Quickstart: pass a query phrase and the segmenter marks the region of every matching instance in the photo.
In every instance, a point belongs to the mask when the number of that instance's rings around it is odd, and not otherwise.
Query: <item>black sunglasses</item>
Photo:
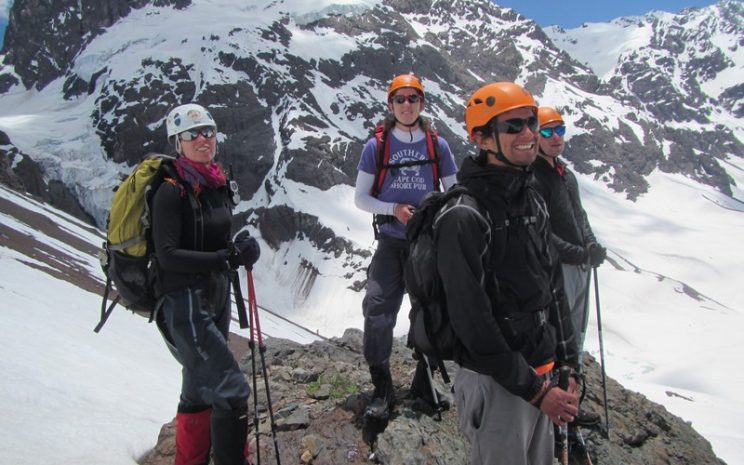
[[[398,104],[402,104],[408,101],[409,103],[414,104],[422,100],[421,96],[417,94],[412,94],[408,95],[397,95],[391,98],[392,101]]]
[[[532,132],[537,132],[539,127],[538,117],[532,116],[524,119],[520,118],[515,118],[502,121],[498,121],[495,125],[496,131],[509,134],[520,134],[526,125]]]
[[[560,126],[547,128],[543,128],[539,130],[540,135],[544,138],[551,138],[554,133],[560,137],[564,137],[567,128],[563,125]]]
[[[216,132],[215,128],[210,126],[204,126],[206,127],[195,128],[184,131],[179,134],[179,138],[183,141],[191,141],[195,139],[200,135],[207,139],[213,138],[215,136]]]

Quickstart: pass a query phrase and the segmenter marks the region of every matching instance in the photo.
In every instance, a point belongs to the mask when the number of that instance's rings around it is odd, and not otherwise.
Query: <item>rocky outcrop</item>
[[[401,340],[395,341],[391,362],[398,403],[388,424],[372,424],[363,420],[363,413],[371,388],[367,367],[361,352],[362,333],[358,330],[347,330],[343,337],[303,346],[286,340],[267,339],[265,357],[278,443],[282,463],[325,464],[361,464],[412,465],[416,464],[467,465],[468,442],[458,432],[456,406],[443,413],[440,422],[428,406],[408,397],[408,388],[416,364]],[[672,463],[676,465],[724,465],[713,453],[709,443],[692,429],[690,425],[639,394],[626,390],[614,380],[608,379],[610,426],[609,440],[605,438],[602,427],[581,429],[594,463],[651,465]],[[253,409],[253,397],[249,402],[252,415],[258,415],[260,453],[265,463],[274,463],[274,449],[264,381],[260,374],[261,358],[257,356],[258,377],[257,414]],[[173,462],[175,422],[165,424],[154,448],[138,461],[142,465],[165,465]],[[599,412],[604,412],[599,366],[590,356],[585,355],[584,366],[589,389],[583,407]],[[250,351],[240,357],[240,367],[250,378],[253,364]],[[448,392],[437,374],[435,381],[443,392]],[[250,431],[248,438],[256,449],[255,431]],[[456,372],[456,366],[448,363],[451,375]]]

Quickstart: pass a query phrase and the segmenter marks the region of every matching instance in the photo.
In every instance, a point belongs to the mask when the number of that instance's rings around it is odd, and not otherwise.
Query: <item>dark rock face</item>
[[[744,146],[730,129],[713,123],[714,109],[721,107],[741,116],[744,112],[744,85],[730,87],[714,102],[701,89],[701,81],[722,72],[729,64],[728,54],[710,41],[710,30],[741,31],[741,25],[730,19],[742,16],[742,2],[721,2],[718,15],[702,25],[695,36],[681,21],[671,27],[655,23],[651,50],[639,51],[622,62],[620,74],[603,83],[590,70],[554,46],[538,25],[489,1],[387,0],[365,11],[326,15],[307,23],[298,23],[290,11],[276,14],[256,31],[240,27],[226,28],[206,37],[184,35],[180,45],[187,51],[198,51],[203,60],[197,64],[181,56],[145,58],[127,74],[113,71],[109,62],[83,78],[72,70],[73,59],[110,26],[137,9],[159,7],[164,18],[172,9],[189,8],[190,0],[107,0],[100,2],[17,0],[11,13],[5,45],[5,66],[0,69],[0,93],[18,85],[40,89],[60,77],[65,100],[94,99],[95,105],[89,117],[108,159],[133,164],[149,151],[172,153],[162,124],[169,109],[178,104],[195,101],[210,108],[219,126],[219,160],[239,183],[243,200],[261,194],[261,225],[272,248],[303,234],[328,253],[350,254],[345,260],[356,263],[363,256],[342,237],[319,232],[320,221],[309,227],[306,213],[274,205],[277,194],[287,194],[287,180],[325,191],[339,185],[353,185],[361,148],[388,109],[383,94],[392,76],[412,70],[423,77],[427,90],[425,114],[448,142],[458,163],[475,151],[464,131],[464,100],[485,82],[520,79],[538,98],[557,80],[577,95],[574,105],[563,110],[577,121],[565,155],[579,173],[589,174],[633,200],[650,189],[646,178],[654,169],[686,175],[730,195],[732,181],[721,160],[744,154]],[[329,30],[355,42],[340,58],[301,57],[292,46],[299,32],[319,35]],[[683,63],[676,59],[693,48],[701,52]],[[678,72],[686,76],[681,88],[670,77]],[[231,76],[221,80],[204,76]]]
[[[355,255],[366,259],[371,256],[369,251],[354,248],[352,243],[338,236],[329,228],[322,226],[317,217],[300,212],[296,212],[286,205],[279,205],[268,209],[261,208],[249,213],[256,216],[255,222],[268,245],[274,249],[278,249],[281,243],[296,239],[307,239],[319,250],[330,254],[337,258]]]
[[[441,465],[468,464],[469,443],[458,431],[457,405],[443,413],[441,421],[435,421],[432,410],[408,397],[408,387],[416,364],[409,351],[399,339],[394,343],[391,367],[398,402],[387,425],[364,422],[363,413],[372,389],[368,371],[362,355],[362,333],[358,330],[347,330],[343,337],[304,345],[281,339],[269,339],[266,343],[265,359],[277,433],[277,441],[282,463],[308,463],[316,465],[377,463],[389,465],[434,464]],[[610,432],[608,440],[604,438],[601,427],[581,429],[594,463],[611,464],[631,463],[635,464],[724,465],[713,453],[709,443],[684,422],[660,406],[608,379],[608,401],[610,416]],[[264,381],[261,376],[261,361],[257,356],[257,396],[261,459],[274,464],[274,450]],[[173,462],[175,422],[163,426],[155,447],[138,462],[142,465],[165,465]],[[584,408],[604,413],[600,370],[593,358],[585,353],[584,368],[589,383]],[[251,378],[253,361],[250,352],[239,352],[240,367]],[[442,392],[450,392],[436,373],[435,382]],[[256,451],[255,435],[252,430],[247,436]],[[458,367],[448,362],[449,374],[455,375]],[[570,464],[582,464],[573,455]],[[249,415],[253,415],[252,401]]]
[[[40,201],[47,203],[69,214],[90,224],[94,224],[93,218],[85,212],[72,191],[60,181],[45,182],[42,169],[27,155],[20,152],[11,142],[5,133],[0,130],[0,183],[19,192],[26,192]]]
[[[347,53],[340,61],[306,59],[277,51],[288,47],[292,38],[288,14],[261,31],[261,38],[277,47],[254,55],[239,55],[221,48],[218,63],[245,74],[248,81],[197,88],[190,80],[194,70],[176,57],[167,62],[146,59],[129,80],[116,82],[107,78],[107,69],[98,70],[88,82],[66,70],[71,60],[90,40],[133,9],[145,6],[148,1],[126,2],[112,0],[95,7],[87,6],[80,12],[75,1],[53,8],[35,1],[17,1],[6,40],[6,63],[15,65],[24,86],[41,88],[56,77],[65,76],[65,98],[97,93],[97,108],[91,116],[106,152],[113,160],[133,163],[148,151],[168,151],[163,132],[156,128],[173,105],[190,101],[230,108],[228,121],[223,122],[216,111],[225,139],[222,162],[252,173],[237,176],[247,194],[255,193],[269,169],[267,157],[275,148],[271,136],[270,109],[261,110],[261,101],[282,115],[297,109],[299,116],[281,118],[280,139],[286,145],[298,131],[318,134],[303,138],[304,148],[282,148],[278,165],[286,165],[287,178],[325,190],[340,183],[352,185],[358,151],[385,109],[384,102],[372,107],[348,101],[335,102],[327,116],[312,97],[310,75],[319,71],[333,88],[339,88],[360,75],[378,76],[381,85],[404,69],[411,69],[463,99],[479,85],[474,74],[486,81],[516,79],[523,67],[529,71],[526,83],[530,90],[540,95],[548,77],[568,82],[587,92],[619,92],[619,81],[603,87],[589,70],[552,46],[540,28],[520,16],[487,3],[393,0],[359,15],[331,15],[303,27],[308,29],[327,28],[352,36],[373,33],[375,48],[360,47]],[[668,81],[676,62],[668,55],[686,50],[688,39],[680,28],[660,32],[653,42],[659,53],[626,60],[621,74],[630,78],[632,101],[662,121],[708,122],[709,110],[696,110],[706,99],[691,80],[683,95]],[[633,198],[648,190],[644,178],[661,160],[658,141],[623,137],[619,143],[615,133],[587,115],[582,124],[596,141],[572,140],[573,151],[566,156],[580,166],[578,170],[606,177],[609,185]],[[460,129],[441,124],[441,118],[462,121],[462,106],[433,93],[426,102],[435,125],[450,143],[459,161],[471,151]],[[688,72],[705,77],[724,68],[727,58],[713,47],[705,57],[687,63]],[[324,134],[340,118],[363,120],[368,134],[342,134],[345,140],[333,140]],[[730,194],[729,180],[713,160],[696,162],[707,173],[695,177]],[[50,51],[35,67],[29,65],[37,51],[20,40],[51,20],[48,36],[36,31],[37,41]],[[412,45],[420,38],[409,22],[411,16],[425,24],[440,24],[442,31],[422,38],[436,47]],[[547,45],[536,49],[536,60],[527,63],[514,37],[526,37]],[[715,158],[721,157],[683,136],[674,140],[684,149],[672,149],[673,154],[696,150]],[[681,164],[674,157],[661,165],[661,169],[689,174],[687,155]],[[740,92],[734,87],[723,96],[731,109],[741,108]],[[742,145],[730,134],[722,133],[716,139],[739,151]],[[644,133],[673,136],[677,133],[643,124]],[[189,1],[154,1],[154,6],[188,7]],[[0,89],[9,87],[15,82],[12,74],[1,74]],[[226,37],[210,37],[215,47],[242,30],[234,29]],[[281,76],[268,62],[284,66],[291,74]],[[599,155],[602,165],[597,168],[586,162]],[[472,20],[462,28],[455,23],[459,17]],[[508,27],[494,27],[495,22],[513,23]],[[478,37],[482,45],[474,47],[471,38]],[[55,30],[67,33],[61,41]],[[652,63],[658,73],[647,73]],[[59,8],[64,8],[65,15],[55,15]],[[244,169],[245,158],[253,161]]]
[[[722,91],[716,99],[703,92],[703,84],[735,65],[714,38],[721,32],[741,36],[741,22],[736,19],[744,15],[744,5],[737,1],[723,1],[711,7],[711,14],[694,16],[694,27],[688,24],[692,17],[681,15],[665,21],[657,19],[649,23],[652,35],[650,45],[621,58],[622,62],[613,78],[603,86],[604,91],[649,113],[661,124],[657,126],[643,124],[644,129],[651,138],[647,143],[659,168],[665,172],[683,174],[701,183],[711,185],[730,196],[733,180],[725,172],[721,164],[729,155],[740,156],[744,153],[744,144],[729,130],[713,123],[719,107],[726,109],[739,118],[744,112],[744,93],[741,85],[735,85]],[[638,184],[627,190],[633,196],[643,192]],[[665,140],[669,148],[662,157],[660,148]],[[701,129],[679,129],[690,124],[700,125]],[[649,155],[648,151],[639,151],[638,155]],[[743,45],[741,39],[732,50]],[[696,14],[697,10],[690,9],[688,15]]]
[[[143,61],[141,74],[126,83],[105,79],[96,102],[96,108],[91,116],[105,150],[114,161],[134,163],[149,151],[163,152],[167,150],[167,143],[164,128],[161,124],[154,130],[149,128],[165,117],[169,109],[182,101],[186,102],[191,101],[195,93],[195,87],[189,78],[188,71],[177,58],[166,63],[154,61]]]
[[[171,5],[175,8],[183,8],[191,4],[190,0],[105,0],[98,2],[79,2],[75,0],[62,0],[51,2],[40,0],[16,0],[11,10],[2,53],[6,54],[4,64],[14,65],[25,87],[41,89],[55,79],[66,74],[67,67],[78,52],[93,39],[118,20],[128,15],[131,10],[141,8],[146,5],[164,6]]]

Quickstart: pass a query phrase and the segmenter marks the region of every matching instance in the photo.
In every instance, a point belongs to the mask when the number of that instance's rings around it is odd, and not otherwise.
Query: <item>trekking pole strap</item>
[[[112,313],[113,309],[120,300],[122,296],[118,295],[116,297],[106,309],[106,305],[108,300],[108,296],[111,288],[111,279],[109,276],[107,280],[102,301],[101,312],[101,317],[99,322],[94,329],[94,333],[99,333],[102,328]]]

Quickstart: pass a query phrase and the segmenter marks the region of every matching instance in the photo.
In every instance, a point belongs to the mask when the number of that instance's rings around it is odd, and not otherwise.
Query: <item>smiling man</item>
[[[460,429],[471,444],[470,465],[549,465],[553,463],[553,424],[563,426],[577,414],[576,379],[571,379],[567,391],[556,386],[554,372],[565,365],[572,372],[578,369],[576,346],[567,305],[560,286],[560,267],[550,249],[550,226],[544,201],[531,186],[530,166],[537,158],[537,107],[531,94],[513,82],[496,82],[478,89],[467,102],[465,117],[469,137],[478,145],[479,156],[464,159],[457,180],[470,192],[451,199],[436,217],[437,266],[444,291],[446,306],[457,341],[454,357],[459,366],[454,386]]]

